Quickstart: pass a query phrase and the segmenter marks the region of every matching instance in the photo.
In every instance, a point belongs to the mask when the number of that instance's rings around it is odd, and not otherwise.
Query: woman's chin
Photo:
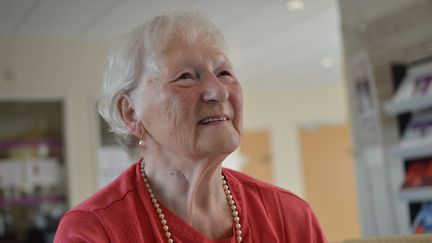
[[[215,155],[228,155],[235,151],[239,146],[240,142],[240,137],[239,135],[235,136],[231,136],[224,138],[221,136],[217,136],[213,138],[209,138],[208,140],[203,142],[203,143],[200,150],[207,153]]]

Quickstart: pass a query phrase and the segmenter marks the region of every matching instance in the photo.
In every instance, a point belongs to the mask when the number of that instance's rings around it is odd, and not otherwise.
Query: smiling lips
[[[214,116],[212,117],[207,117],[199,121],[200,126],[201,125],[204,125],[216,122],[227,121],[229,120],[229,118],[225,116]]]

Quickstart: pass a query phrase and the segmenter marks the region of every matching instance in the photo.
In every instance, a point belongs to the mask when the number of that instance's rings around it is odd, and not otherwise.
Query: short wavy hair
[[[99,97],[98,108],[100,114],[108,124],[111,132],[115,135],[118,141],[131,156],[136,156],[138,151],[138,138],[129,133],[119,113],[117,106],[117,102],[120,97],[133,91],[141,81],[146,81],[146,74],[149,70],[149,64],[153,62],[158,62],[163,56],[164,51],[174,35],[182,37],[190,45],[200,37],[200,40],[212,41],[215,45],[222,50],[226,50],[227,45],[221,32],[203,15],[198,12],[189,10],[183,10],[159,15],[145,22],[132,30],[128,33],[115,39],[110,49],[103,78],[103,82],[101,96]]]

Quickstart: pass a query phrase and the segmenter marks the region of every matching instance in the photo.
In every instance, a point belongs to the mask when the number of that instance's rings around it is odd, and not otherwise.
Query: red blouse
[[[151,201],[140,173],[139,163],[135,163],[114,181],[63,215],[57,230],[54,243],[76,242],[167,242],[162,227]],[[303,200],[291,193],[278,187],[265,183],[239,172],[227,169],[222,169],[238,208],[242,230],[243,242],[272,243],[318,243],[327,242],[321,230],[318,222],[309,205]],[[211,240],[193,228],[169,210],[161,205],[169,226],[174,242],[180,242],[191,243],[195,242],[216,243],[236,242],[233,226],[233,236],[223,240]]]

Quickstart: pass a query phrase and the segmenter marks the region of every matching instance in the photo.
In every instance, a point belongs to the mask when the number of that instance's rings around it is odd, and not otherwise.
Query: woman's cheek
[[[176,109],[174,100],[171,98],[166,98],[166,99],[163,103],[162,107],[162,112],[161,116],[163,116],[166,118],[160,121],[162,126],[163,125],[173,126],[177,128],[179,122],[178,119],[178,110]],[[165,120],[167,121],[162,121]]]

